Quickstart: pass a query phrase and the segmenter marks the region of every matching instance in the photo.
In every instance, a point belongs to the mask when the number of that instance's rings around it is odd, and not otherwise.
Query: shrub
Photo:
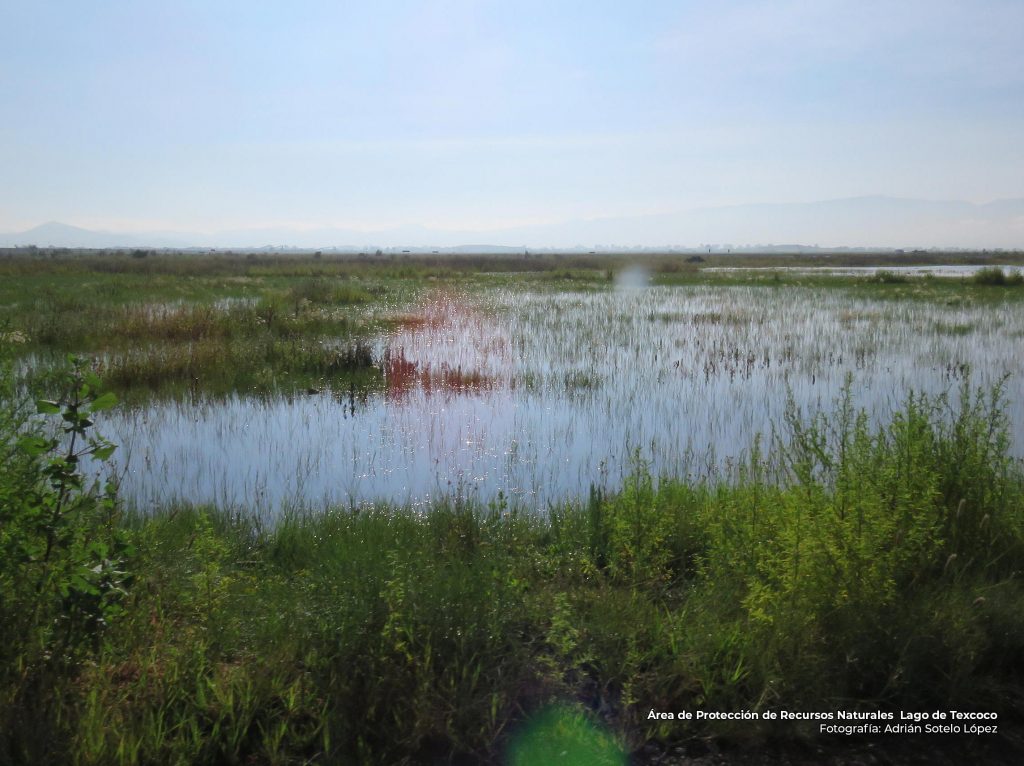
[[[108,623],[121,613],[128,580],[125,564],[131,552],[117,519],[118,507],[114,486],[88,482],[82,468],[83,459],[106,460],[115,446],[92,433],[92,414],[115,405],[114,396],[100,393],[98,379],[77,364],[65,378],[66,394],[58,400],[36,402],[40,415],[61,415],[62,426],[58,434],[46,433],[38,420],[30,420],[14,405],[9,375],[5,380],[3,449],[6,459],[0,485],[0,703],[0,752],[16,753],[31,762],[33,748],[45,746],[38,731],[59,716],[60,679],[75,676],[84,657],[98,648]]]
[[[1004,272],[1002,268],[994,266],[981,269],[974,274],[972,278],[972,282],[977,285],[988,286],[1018,286],[1024,283],[1024,274],[1018,271]]]

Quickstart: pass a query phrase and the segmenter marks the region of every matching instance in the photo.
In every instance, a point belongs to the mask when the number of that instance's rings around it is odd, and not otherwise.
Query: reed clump
[[[975,285],[1004,287],[1024,285],[1024,273],[1018,270],[1005,271],[1000,267],[994,266],[978,270],[972,277],[972,281]]]

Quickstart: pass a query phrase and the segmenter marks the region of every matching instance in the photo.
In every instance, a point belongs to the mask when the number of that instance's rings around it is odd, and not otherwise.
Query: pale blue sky
[[[806,201],[872,194],[982,202],[1024,194],[1024,1],[1012,0],[701,2],[286,2],[60,2],[0,0],[0,229],[22,229],[50,219],[106,229],[217,229],[262,226],[374,228],[407,223],[477,229],[578,218],[659,213],[697,207],[758,202]]]

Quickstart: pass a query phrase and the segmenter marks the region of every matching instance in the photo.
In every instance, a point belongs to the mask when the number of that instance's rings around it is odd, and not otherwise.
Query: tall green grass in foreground
[[[423,512],[376,507],[288,517],[270,529],[211,508],[169,507],[151,517],[120,518],[115,496],[81,480],[66,444],[31,437],[9,407],[3,425],[4,464],[0,492],[0,761],[15,763],[399,763],[452,757],[518,763],[572,751],[582,763],[613,763],[651,739],[670,741],[711,734],[748,737],[785,735],[786,730],[648,720],[648,711],[931,707],[947,705],[1013,714],[1024,698],[1024,593],[1018,576],[1024,563],[1024,474],[1011,457],[1001,390],[975,391],[965,384],[955,401],[914,395],[880,428],[843,398],[832,413],[808,418],[793,410],[768,448],[754,451],[736,483],[655,481],[641,462],[619,493],[552,508],[546,518],[517,512],[500,502],[485,508],[452,499]],[[88,411],[109,403],[80,376],[70,396],[42,410],[69,412],[90,450]]]

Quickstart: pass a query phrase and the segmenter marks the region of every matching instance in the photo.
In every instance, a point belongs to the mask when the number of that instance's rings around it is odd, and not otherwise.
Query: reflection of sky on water
[[[440,495],[464,494],[488,500],[500,493],[528,507],[542,508],[560,498],[585,494],[592,483],[616,486],[636,449],[658,473],[700,473],[738,455],[782,418],[788,389],[802,408],[828,407],[852,373],[855,401],[879,416],[903,400],[908,388],[936,393],[957,386],[963,364],[973,365],[975,384],[988,384],[1009,371],[1015,454],[1024,454],[1024,398],[1019,395],[1024,362],[1024,319],[1015,307],[974,308],[851,299],[847,295],[794,288],[734,287],[657,287],[586,293],[491,291],[469,301],[438,292],[374,348],[388,381],[385,391],[356,402],[353,415],[347,394],[337,398],[328,393],[263,400],[240,397],[198,404],[158,403],[141,410],[112,413],[102,425],[105,433],[118,443],[125,493],[142,507],[176,498],[272,511],[283,506],[387,500],[418,505]]]
[[[701,270],[712,273],[747,272],[781,272],[805,275],[822,274],[832,276],[872,276],[881,272],[898,274],[905,276],[930,276],[947,278],[958,277],[969,277],[984,269],[991,269],[992,265],[960,264],[943,265],[899,266],[854,266],[850,267],[816,266],[745,267],[706,267]],[[999,267],[1008,275],[1024,272],[1021,267],[1008,266]]]

